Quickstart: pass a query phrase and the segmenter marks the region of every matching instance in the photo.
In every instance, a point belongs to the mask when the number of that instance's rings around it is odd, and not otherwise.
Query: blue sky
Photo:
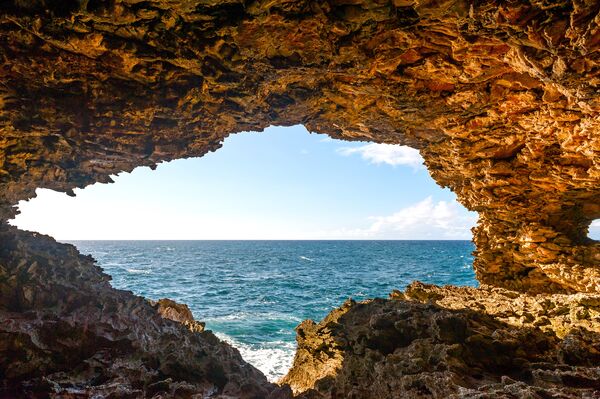
[[[226,139],[223,148],[204,157],[163,163],[154,172],[148,168],[138,168],[130,174],[124,173],[115,178],[115,184],[97,184],[77,191],[75,199],[49,190],[38,190],[38,198],[20,204],[21,214],[12,222],[21,228],[42,232],[63,240],[84,239],[471,239],[470,227],[476,222],[476,214],[468,211],[455,201],[455,197],[449,190],[438,187],[428,174],[417,151],[406,147],[337,141],[322,135],[310,134],[301,126],[287,128],[272,127],[260,133],[253,132],[236,134]]]

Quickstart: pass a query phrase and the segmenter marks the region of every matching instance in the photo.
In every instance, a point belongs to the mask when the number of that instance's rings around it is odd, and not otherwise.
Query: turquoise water
[[[295,348],[295,326],[307,318],[318,321],[349,297],[357,300],[375,297],[385,297],[394,289],[402,289],[413,280],[437,284],[476,285],[472,264],[473,243],[467,241],[72,241],[83,254],[91,254],[113,279],[112,285],[152,299],[168,298],[188,304],[197,320],[205,321],[207,328],[237,347],[245,359],[263,371],[273,381],[286,373],[291,364]]]

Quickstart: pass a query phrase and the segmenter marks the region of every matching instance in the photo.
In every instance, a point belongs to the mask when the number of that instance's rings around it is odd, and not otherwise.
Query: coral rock
[[[362,397],[592,397],[599,390],[598,297],[600,290],[600,244],[586,237],[591,221],[600,217],[599,3],[594,1],[533,1],[275,0],[99,1],[5,0],[0,7],[0,369],[0,395],[151,397],[287,397],[289,387],[277,387],[196,321],[185,306],[164,300],[156,304],[109,286],[108,277],[71,246],[58,244],[46,237],[18,231],[6,225],[19,201],[34,197],[36,188],[48,188],[75,195],[73,189],[112,181],[110,175],[179,158],[199,156],[218,149],[229,134],[276,125],[304,124],[309,130],[341,139],[407,145],[418,148],[434,181],[452,190],[462,204],[480,215],[474,231],[476,273],[482,289],[413,286],[393,299],[346,304],[319,323],[307,321],[298,326],[299,347],[294,366],[284,381],[304,398]]]
[[[477,275],[481,282],[527,292],[600,292],[600,245],[586,238],[589,224],[600,215],[600,135],[597,65],[600,59],[596,2],[556,1],[551,6],[542,1],[327,1],[224,1],[146,2],[119,0],[113,2],[9,0],[0,9],[0,220],[13,216],[16,202],[33,197],[35,188],[44,187],[68,192],[95,182],[109,182],[111,174],[178,158],[199,156],[219,148],[226,135],[246,130],[261,130],[270,125],[304,124],[309,130],[342,139],[404,144],[419,148],[432,177],[441,185],[450,187],[464,206],[479,213],[479,222],[474,231]]]
[[[501,289],[440,287],[414,283],[404,293],[394,292],[390,299],[376,299],[357,303],[349,302],[332,312],[320,323],[304,322],[297,329],[298,350],[292,368],[282,381],[289,384],[299,398],[447,398],[550,397],[573,398],[594,397],[600,390],[600,295],[549,295],[531,296]]]

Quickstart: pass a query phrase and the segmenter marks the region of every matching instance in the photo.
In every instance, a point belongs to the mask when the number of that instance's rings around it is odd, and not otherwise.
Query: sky
[[[246,132],[233,135],[226,139],[222,148],[203,157],[162,163],[154,172],[146,166],[114,177],[114,184],[98,184],[75,190],[76,197],[39,188],[35,199],[18,204],[21,212],[12,223],[23,229],[49,234],[60,240],[231,239],[472,239],[470,228],[476,223],[477,215],[456,202],[455,195],[448,190],[440,188],[429,175],[417,150],[403,146],[333,140],[326,135],[311,134],[302,126],[288,127],[271,127],[262,132]],[[592,229],[600,235],[600,224]]]

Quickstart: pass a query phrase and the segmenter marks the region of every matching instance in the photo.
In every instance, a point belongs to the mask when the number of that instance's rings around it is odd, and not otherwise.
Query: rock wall
[[[299,348],[294,366],[284,381],[305,398],[432,397],[591,397],[599,392],[599,340],[600,244],[587,238],[588,224],[600,216],[600,124],[599,111],[600,3],[595,1],[309,0],[7,0],[0,4],[0,395],[55,397],[200,397],[284,398],[290,395],[288,386],[277,387],[193,319],[186,307],[168,300],[153,303],[109,286],[108,277],[72,247],[7,226],[18,201],[34,197],[36,188],[51,188],[73,195],[73,188],[111,180],[109,175],[178,158],[200,156],[217,149],[228,134],[275,125],[303,124],[312,131],[343,139],[410,145],[419,149],[434,180],[455,192],[460,202],[481,216],[473,234],[476,247],[475,269],[483,289],[444,288],[415,285],[390,299],[347,304],[318,324],[307,320],[298,327]]]
[[[413,282],[404,293],[394,292],[389,299],[378,299],[357,303],[350,300],[318,323],[308,320],[297,327],[298,348],[292,369],[282,382],[290,384],[297,397],[310,399],[345,398],[592,398],[600,392],[600,295],[543,295],[534,297],[500,289],[481,288],[436,287]]]
[[[202,325],[194,320],[186,306],[165,299],[154,304],[127,291],[114,290],[109,283],[110,277],[102,272],[89,256],[80,255],[74,246],[56,243],[51,237],[18,231],[14,228],[1,228],[0,233],[0,369],[0,398],[78,398],[91,397],[132,398],[185,397],[284,398],[289,397],[288,391],[269,383],[261,372],[243,361],[238,351],[203,329]]]
[[[523,291],[599,292],[600,288],[600,247],[586,238],[590,221],[600,216],[600,144],[598,111],[599,3],[579,1],[431,1],[335,0],[191,1],[9,0],[0,5],[0,218],[10,217],[18,200],[30,198],[38,186],[69,192],[75,187],[110,181],[110,174],[171,159],[200,155],[218,148],[227,134],[273,125],[303,124],[310,130],[338,138],[412,145],[420,150],[433,177],[440,185],[450,187],[464,206],[479,213],[480,219],[475,232],[477,277],[483,282]]]

